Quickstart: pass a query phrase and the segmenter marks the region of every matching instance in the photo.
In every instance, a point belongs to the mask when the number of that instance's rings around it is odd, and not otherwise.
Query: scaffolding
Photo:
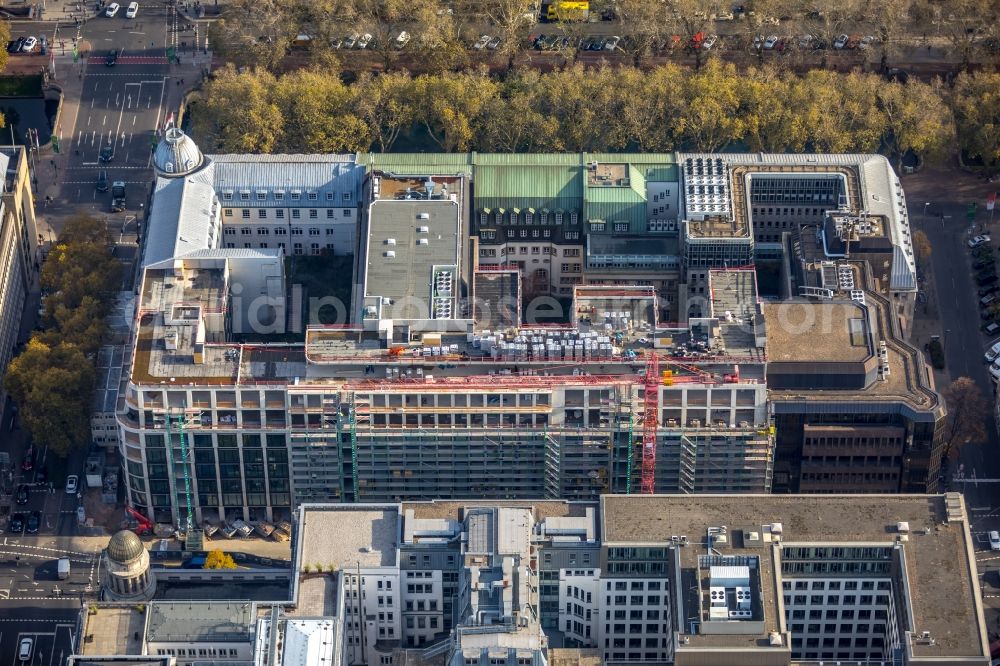
[[[170,451],[167,457],[171,467],[171,479],[174,485],[174,500],[177,500],[177,477],[176,464],[181,464],[184,488],[185,515],[183,525],[178,511],[177,527],[184,532],[185,547],[189,551],[199,551],[203,549],[203,532],[199,529],[195,529],[191,475],[191,458],[185,428],[190,425],[200,425],[200,409],[168,408],[163,415],[165,429]],[[180,450],[180,461],[174,459],[173,428],[176,422],[177,438]]]
[[[660,382],[659,371],[659,359],[655,353],[649,355],[645,373],[643,435],[641,478],[641,494],[655,494],[655,475],[656,453]]]

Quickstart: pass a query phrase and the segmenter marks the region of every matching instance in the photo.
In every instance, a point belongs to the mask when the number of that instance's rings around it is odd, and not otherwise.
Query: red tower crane
[[[660,381],[659,372],[659,359],[655,352],[649,355],[646,367],[644,395],[644,409],[641,478],[641,494],[653,494],[655,490],[655,473],[657,432],[659,408],[658,397]]]

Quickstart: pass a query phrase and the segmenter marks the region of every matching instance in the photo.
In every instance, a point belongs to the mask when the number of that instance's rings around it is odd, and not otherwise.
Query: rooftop
[[[97,611],[85,613],[85,625],[83,631],[83,639],[79,641],[80,654],[86,656],[131,655],[140,655],[142,651],[142,638],[145,622],[145,613],[134,604],[122,605],[89,604],[89,607]],[[138,631],[139,639],[133,638]]]
[[[149,602],[146,635],[147,643],[196,642],[216,643],[235,642],[246,642],[250,640],[256,618],[255,604],[248,601],[193,601],[163,602]]]
[[[768,323],[768,357],[770,361],[791,361],[805,363],[828,362],[860,362],[870,357],[874,352],[870,345],[870,327],[866,310],[857,302],[849,299],[838,299],[833,301],[814,301],[800,300],[777,302],[765,302],[763,306],[765,317]]]
[[[901,548],[913,614],[910,632],[930,631],[935,645],[912,645],[913,653],[927,657],[983,656],[986,637],[980,621],[981,612],[972,543],[964,502],[959,494],[941,495],[806,495],[784,496],[776,495],[732,496],[714,495],[634,496],[606,495],[601,498],[603,545],[629,543],[661,545],[677,535],[687,535],[690,545],[679,549],[682,574],[698,570],[698,557],[707,553],[707,528],[725,526],[733,537],[741,530],[760,530],[761,526],[780,522],[782,549],[808,544],[848,545],[853,543]],[[723,555],[753,554],[759,556],[767,631],[777,630],[779,608],[774,590],[781,590],[781,550],[753,547],[735,537],[726,545],[714,540],[713,547]],[[712,646],[757,644],[761,635],[725,635],[705,637]],[[899,521],[908,523],[907,540],[897,540]],[[686,604],[699,602],[687,595]]]
[[[449,305],[447,317],[432,306],[432,288],[436,287],[435,267],[450,267],[452,285],[455,290],[448,299],[453,304],[459,285],[457,270],[461,260],[462,214],[459,204],[451,200],[381,200],[370,204],[368,238],[365,260],[364,297],[380,297],[385,319],[417,319],[450,318],[455,314],[454,305]]]
[[[320,155],[286,154],[263,155],[259,154],[224,154],[210,156],[214,164],[213,185],[225,205],[249,207],[282,207],[298,200],[303,207],[356,207],[359,200],[364,169],[356,165],[354,155],[324,154]]]
[[[334,566],[338,568],[393,566],[397,561],[396,549],[399,532],[399,518],[397,505],[307,505],[300,507],[301,522],[299,526],[302,547],[299,555],[300,569],[307,565]]]

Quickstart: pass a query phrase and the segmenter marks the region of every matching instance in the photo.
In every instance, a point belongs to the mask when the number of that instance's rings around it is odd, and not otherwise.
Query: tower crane
[[[654,352],[649,355],[646,369],[644,387],[644,408],[642,454],[641,463],[641,494],[653,494],[655,490],[656,445],[659,407],[659,387],[660,383],[658,355]]]

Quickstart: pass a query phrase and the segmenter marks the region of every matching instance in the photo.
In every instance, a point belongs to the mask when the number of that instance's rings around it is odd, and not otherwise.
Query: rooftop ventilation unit
[[[417,215],[417,219],[420,220],[427,220],[431,219],[429,213],[424,212],[422,213],[418,213]],[[425,227],[420,228],[426,231],[426,227]]]
[[[425,246],[429,245],[429,240],[425,238],[421,238],[416,240],[418,245]]]
[[[384,256],[387,258],[395,258],[396,254],[395,251],[385,251]]]
[[[386,246],[387,245],[393,246],[396,245],[396,239],[394,238],[387,238],[385,242]]]
[[[417,228],[417,232],[420,233],[428,233],[429,231],[429,227],[427,226],[418,226]]]

